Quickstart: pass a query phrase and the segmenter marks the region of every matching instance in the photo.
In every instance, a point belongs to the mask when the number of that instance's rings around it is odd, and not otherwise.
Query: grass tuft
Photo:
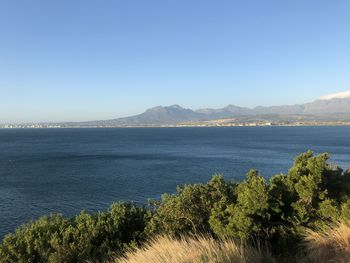
[[[128,252],[122,257],[117,258],[113,263],[162,263],[166,262],[173,263],[200,263],[204,262],[209,263],[228,263],[275,262],[270,254],[265,249],[263,250],[258,247],[254,248],[243,244],[239,244],[232,240],[219,241],[209,237],[200,236],[195,238],[183,237],[179,239],[174,239],[167,236],[161,236],[153,239],[141,248]]]
[[[309,262],[350,262],[350,221],[344,223],[337,223],[334,225],[328,227],[322,231],[318,231],[308,230],[306,232],[305,240],[307,249],[307,253]]]

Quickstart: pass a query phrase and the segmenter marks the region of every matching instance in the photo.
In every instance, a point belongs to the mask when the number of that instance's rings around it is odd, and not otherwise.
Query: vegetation
[[[216,175],[206,184],[185,185],[177,188],[176,194],[164,194],[161,199],[152,201],[148,208],[122,203],[113,204],[108,211],[95,214],[82,213],[72,218],[66,218],[60,215],[45,217],[22,226],[13,233],[6,236],[0,246],[0,259],[4,262],[82,262],[89,260],[104,260],[116,254],[121,254],[127,250],[126,257],[119,262],[138,262],[140,256],[156,251],[163,251],[159,244],[171,243],[185,255],[189,255],[186,246],[193,247],[193,253],[199,258],[206,258],[209,254],[219,258],[207,262],[250,262],[251,251],[259,251],[251,244],[265,244],[271,248],[271,252],[278,260],[300,256],[311,261],[315,259],[315,249],[326,243],[328,236],[322,233],[332,230],[329,226],[335,222],[346,222],[350,217],[350,170],[345,171],[328,162],[328,154],[315,155],[310,150],[296,157],[293,165],[287,174],[278,174],[267,179],[254,170],[249,171],[241,183],[225,181],[222,176]],[[341,242],[329,241],[333,246],[326,245],[334,252],[327,254],[329,258],[344,252],[349,257],[349,246],[341,245],[350,243],[349,235]],[[241,261],[222,261],[218,259],[224,254],[229,258],[237,258],[240,254]],[[188,235],[195,236],[199,234],[208,235],[212,238],[183,238]],[[147,248],[129,251],[145,243]],[[174,262],[203,262],[182,260],[174,258]],[[265,258],[268,253],[260,253],[261,258]],[[240,249],[237,253],[237,243],[246,245],[239,245]],[[162,256],[161,252],[152,262]]]
[[[0,247],[0,256],[1,262],[33,263],[44,262],[50,262],[54,263],[65,262],[83,262],[88,259],[104,258],[116,252],[131,246],[135,246],[137,241],[141,241],[143,232],[147,219],[148,212],[144,209],[128,204],[114,203],[107,212],[92,215],[84,212],[70,219],[65,218],[60,215],[55,215],[48,217],[43,217],[36,221],[29,223],[18,228],[14,234],[10,234],[5,237]]]
[[[207,237],[187,238],[183,237],[179,239],[173,239],[168,236],[161,236],[156,239],[154,239],[141,248],[135,250],[129,251],[122,257],[117,258],[114,262],[117,263],[162,263],[166,262],[179,263],[196,263],[205,262],[236,263],[240,262],[249,263],[258,263],[267,262],[271,263],[275,262],[272,256],[267,249],[255,248],[251,246],[240,244],[231,239],[222,241],[216,240],[211,237]]]
[[[330,262],[348,262],[350,258],[350,220],[342,223],[340,222],[336,223],[332,226],[329,226],[319,232],[311,230],[307,230],[305,236],[305,240],[307,249],[308,261],[317,263]]]

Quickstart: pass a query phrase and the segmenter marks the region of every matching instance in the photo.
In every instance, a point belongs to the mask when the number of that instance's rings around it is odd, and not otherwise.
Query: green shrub
[[[40,262],[84,262],[88,259],[103,258],[115,252],[121,251],[123,248],[131,245],[142,238],[141,235],[144,229],[148,213],[145,209],[137,207],[131,204],[116,203],[111,205],[110,209],[106,212],[102,212],[94,215],[83,212],[73,218],[67,219],[60,215],[53,215],[49,217],[43,217],[18,228],[15,233],[7,235],[4,239],[0,247],[0,254],[1,262],[17,262],[21,263]]]
[[[237,184],[231,183],[227,183],[224,181],[222,176],[216,175],[206,184],[199,184],[187,185],[177,188],[177,193],[172,195],[166,194],[162,195],[161,200],[151,202],[152,206],[153,216],[147,226],[147,232],[150,234],[158,234],[179,235],[185,233],[205,232],[210,233],[211,231],[209,220],[210,214],[213,207],[218,204],[222,204],[233,201],[229,198],[234,198],[233,191]]]
[[[301,232],[304,227],[321,227],[329,222],[344,218],[349,218],[350,214],[350,175],[349,171],[344,172],[338,167],[328,162],[329,154],[314,155],[310,150],[296,157],[293,165],[286,175],[282,174],[273,176],[267,181],[257,171],[251,170],[240,184],[223,181],[223,177],[215,176],[206,184],[186,185],[177,189],[177,193],[172,195],[165,194],[159,201],[154,202],[152,207],[153,215],[146,228],[148,233],[155,234],[167,234],[176,235],[184,233],[204,232],[213,234],[222,238],[234,238],[247,239],[251,237],[267,240],[275,240],[287,239],[296,240],[301,238]]]
[[[238,185],[235,190],[235,198],[230,200],[237,200],[229,204],[223,210],[223,206],[217,206],[211,211],[210,224],[215,234],[216,234],[220,237],[227,237],[242,238],[244,239],[257,232],[260,232],[263,222],[269,220],[270,216],[268,212],[269,204],[268,188],[263,177],[259,175],[257,171],[251,170],[247,175],[245,180]]]

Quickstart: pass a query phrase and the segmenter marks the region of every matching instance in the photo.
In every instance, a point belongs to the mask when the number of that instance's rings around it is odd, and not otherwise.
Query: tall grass
[[[317,232],[312,230],[307,230],[305,239],[306,243],[308,259],[309,263],[310,262],[350,262],[350,221],[344,223],[338,223],[332,226],[328,227],[322,231]]]
[[[163,263],[167,262],[172,263],[241,263],[248,263],[271,262],[275,262],[266,249],[254,248],[250,246],[239,244],[232,240],[218,241],[210,237],[203,237],[174,239],[167,236],[161,236],[152,240],[147,244],[141,248],[128,252],[122,257],[116,259],[114,263]]]

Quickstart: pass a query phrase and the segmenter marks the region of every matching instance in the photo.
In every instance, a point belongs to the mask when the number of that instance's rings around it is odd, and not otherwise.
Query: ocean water
[[[114,201],[133,201],[144,205],[149,198],[159,198],[162,193],[175,191],[176,185],[188,183],[207,182],[215,172],[223,174],[226,179],[241,180],[250,168],[258,169],[265,177],[287,171],[296,155],[309,149],[317,153],[326,152],[331,153],[331,161],[345,168],[350,167],[350,127],[220,127],[216,128],[132,128],[110,129],[36,129],[0,130],[0,238],[12,231],[21,224],[45,214],[62,213],[69,216],[77,213],[83,209],[90,211],[105,210]]]

